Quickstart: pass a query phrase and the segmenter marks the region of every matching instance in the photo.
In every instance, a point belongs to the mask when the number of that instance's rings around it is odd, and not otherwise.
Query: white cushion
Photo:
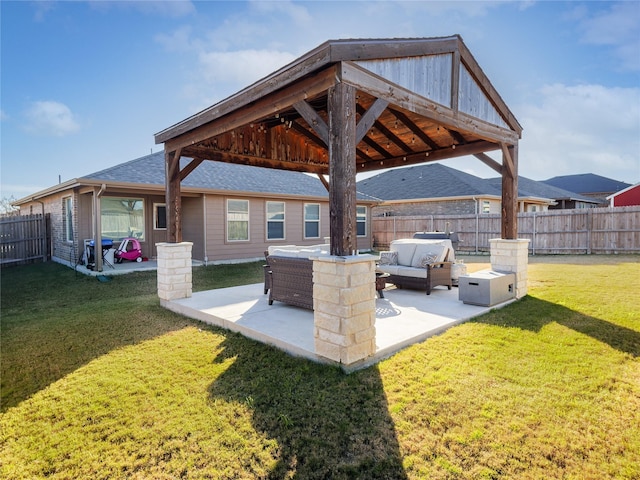
[[[401,265],[410,266],[415,251],[416,245],[415,241],[411,239],[392,240],[389,250],[398,252],[398,264]]]
[[[419,268],[402,266],[398,266],[397,271],[393,274],[401,276],[419,278],[427,278],[428,272],[427,268]]]
[[[276,246],[269,246],[267,250],[269,254],[275,254],[272,252],[276,251],[291,250],[297,250],[301,247],[299,247],[295,245],[280,245]]]

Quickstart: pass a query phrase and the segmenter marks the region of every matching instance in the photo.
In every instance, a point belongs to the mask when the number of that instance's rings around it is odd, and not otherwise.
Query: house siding
[[[385,216],[404,216],[427,215],[436,215],[449,214],[453,215],[476,214],[476,202],[472,199],[466,199],[464,200],[432,201],[422,202],[416,202],[398,203],[376,206],[372,208],[374,217]]]

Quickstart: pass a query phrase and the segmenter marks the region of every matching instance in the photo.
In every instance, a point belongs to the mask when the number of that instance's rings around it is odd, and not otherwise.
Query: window
[[[144,199],[136,198],[101,197],[101,210],[102,236],[114,240],[121,240],[128,237],[132,237],[144,241],[145,236],[144,207]]]
[[[227,199],[227,241],[245,241],[249,240],[249,200],[237,200]]]
[[[366,224],[367,218],[367,206],[357,206],[356,209],[357,234],[357,236],[366,236],[367,234]]]
[[[154,230],[166,230],[167,226],[166,208],[165,204],[154,203]]]
[[[485,214],[489,214],[490,212],[490,201],[488,200],[483,200],[482,207],[482,213]]]
[[[267,232],[267,240],[281,240],[285,239],[285,202],[274,202],[268,201],[266,204]]]
[[[72,197],[65,197],[63,200],[63,217],[64,237],[65,242],[73,242],[73,201]]]
[[[304,204],[304,238],[320,238],[320,204]]]

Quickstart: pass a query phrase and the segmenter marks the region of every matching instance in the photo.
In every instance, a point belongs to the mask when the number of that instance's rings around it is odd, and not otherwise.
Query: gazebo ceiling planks
[[[473,154],[507,178],[503,183],[509,191],[502,202],[514,202],[517,189],[517,146],[522,129],[458,35],[452,37],[419,39],[337,40],[326,42],[297,60],[223,101],[155,135],[156,143],[164,143],[170,176],[176,154],[201,161],[210,160],[308,172],[324,175],[330,175],[331,112],[329,96],[338,84],[348,85],[355,94],[354,112],[339,112],[355,118],[356,128],[352,140],[355,144],[355,173],[440,160]],[[503,230],[503,238],[515,238],[514,220],[502,219],[509,231]],[[502,165],[485,154],[490,151],[501,151],[503,160]],[[181,174],[181,180],[196,166],[192,166]],[[507,205],[505,215],[510,215],[511,207]],[[347,101],[344,108],[352,108]]]

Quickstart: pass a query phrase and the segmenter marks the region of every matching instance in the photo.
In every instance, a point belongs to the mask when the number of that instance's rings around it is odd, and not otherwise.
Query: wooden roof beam
[[[405,114],[399,110],[389,107],[388,110],[410,130],[415,135],[424,143],[434,150],[440,148],[438,144],[437,144],[422,130]]]
[[[497,144],[485,141],[477,141],[458,146],[453,146],[450,148],[442,148],[438,150],[415,153],[371,162],[357,162],[358,173],[402,166],[405,166],[441,160],[457,157],[471,155],[480,156],[481,152],[499,150],[500,146]]]
[[[363,68],[352,62],[342,62],[340,72],[342,80],[373,96],[387,100],[389,103],[429,119],[452,130],[468,133],[479,137],[490,142],[504,142],[508,144],[516,144],[519,139],[519,132],[495,125],[459,111],[454,110],[427,99],[405,88],[395,85],[391,86],[388,82]]]

